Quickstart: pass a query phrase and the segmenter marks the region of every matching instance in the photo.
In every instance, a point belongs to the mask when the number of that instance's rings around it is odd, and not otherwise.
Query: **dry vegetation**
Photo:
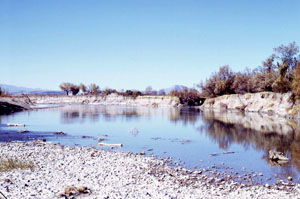
[[[294,41],[286,46],[282,45],[274,49],[274,53],[262,62],[262,66],[260,66],[251,71],[252,70],[247,69],[243,72],[234,73],[228,65],[220,67],[219,71],[213,74],[205,81],[200,83],[198,86],[201,90],[201,95],[204,97],[214,97],[226,94],[240,94],[262,92],[267,91],[284,93],[287,92],[292,92],[295,99],[300,99],[300,67],[298,62],[300,61],[299,48]]]
[[[10,171],[16,169],[28,169],[33,170],[34,168],[34,164],[32,162],[28,162],[20,161],[19,159],[15,158],[11,158],[9,159],[0,159],[0,172],[5,172]]]

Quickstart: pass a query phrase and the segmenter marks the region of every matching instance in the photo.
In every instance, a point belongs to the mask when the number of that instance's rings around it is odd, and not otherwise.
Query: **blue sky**
[[[0,83],[36,88],[57,89],[61,82],[83,83],[87,84],[96,83],[102,88],[129,89],[136,89],[143,90],[150,85],[155,89],[166,88],[176,84],[182,84],[190,87],[209,77],[212,72],[217,71],[220,66],[228,64],[234,71],[239,71],[247,67],[253,68],[261,64],[263,60],[273,52],[273,48],[294,41],[300,45],[300,1],[296,0],[248,0],[225,1],[217,0],[118,0],[12,0],[0,0],[0,66],[1,76]]]

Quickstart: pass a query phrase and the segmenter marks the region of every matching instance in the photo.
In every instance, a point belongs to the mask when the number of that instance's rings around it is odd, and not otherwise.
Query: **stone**
[[[269,159],[271,159],[273,161],[285,161],[283,162],[287,161],[286,162],[290,160],[285,156],[284,155],[282,152],[278,152],[271,150],[269,152]]]

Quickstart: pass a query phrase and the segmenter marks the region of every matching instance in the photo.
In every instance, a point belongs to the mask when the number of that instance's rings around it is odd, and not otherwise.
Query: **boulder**
[[[286,161],[284,162],[290,161],[288,160],[290,159],[285,156],[284,155],[282,152],[278,152],[271,150],[269,152],[269,158],[273,161]]]

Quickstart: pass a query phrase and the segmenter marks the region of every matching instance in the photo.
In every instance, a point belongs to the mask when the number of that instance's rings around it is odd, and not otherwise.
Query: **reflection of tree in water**
[[[252,147],[257,150],[261,150],[265,152],[264,159],[268,162],[268,151],[272,149],[283,152],[291,159],[290,164],[296,167],[299,172],[300,170],[300,129],[293,127],[288,127],[292,129],[284,133],[280,132],[283,129],[277,126],[277,131],[271,131],[265,132],[264,130],[265,128],[261,131],[251,128],[246,128],[242,117],[246,117],[242,113],[239,118],[234,121],[241,121],[241,123],[230,123],[226,117],[226,119],[222,118],[222,113],[216,116],[210,112],[210,113],[206,115],[204,111],[203,118],[204,125],[198,128],[199,131],[207,134],[214,142],[218,143],[219,147],[223,149],[228,149],[232,144],[237,143],[241,145],[246,149]],[[282,167],[285,174],[293,175],[288,165]],[[256,123],[249,125],[261,125],[256,121],[252,121]],[[235,112],[233,116],[236,116]],[[274,128],[273,123],[269,125],[273,125]],[[223,122],[225,121],[229,123]]]
[[[62,114],[62,123],[69,123],[84,122],[87,118],[91,121],[97,121],[99,116],[98,114],[93,113],[89,113],[77,111],[63,111]]]
[[[61,113],[62,123],[72,123],[90,121],[98,121],[100,117],[107,121],[112,121],[118,119],[116,118],[121,118],[127,120],[136,120],[143,116],[147,116],[147,117],[151,116],[155,117],[159,116],[168,117],[173,123],[182,122],[185,126],[190,124],[194,125],[201,117],[199,109],[191,108],[164,108],[140,107],[132,107],[110,106],[99,106],[87,105],[85,106],[70,106],[64,107],[60,109]]]
[[[68,107],[64,107],[60,109],[61,113],[62,123],[73,123],[89,121],[94,122],[98,121],[100,117],[103,117],[103,119],[109,121],[117,119],[117,117],[121,117],[129,120],[132,119],[136,119],[142,115],[142,113],[137,110],[133,108],[116,107],[104,106],[70,106]]]
[[[170,121],[175,122],[173,123],[181,122],[185,125],[191,124],[193,125],[199,120],[201,116],[200,114],[200,110],[199,109],[191,108],[182,108],[178,109],[170,109],[169,115]]]

